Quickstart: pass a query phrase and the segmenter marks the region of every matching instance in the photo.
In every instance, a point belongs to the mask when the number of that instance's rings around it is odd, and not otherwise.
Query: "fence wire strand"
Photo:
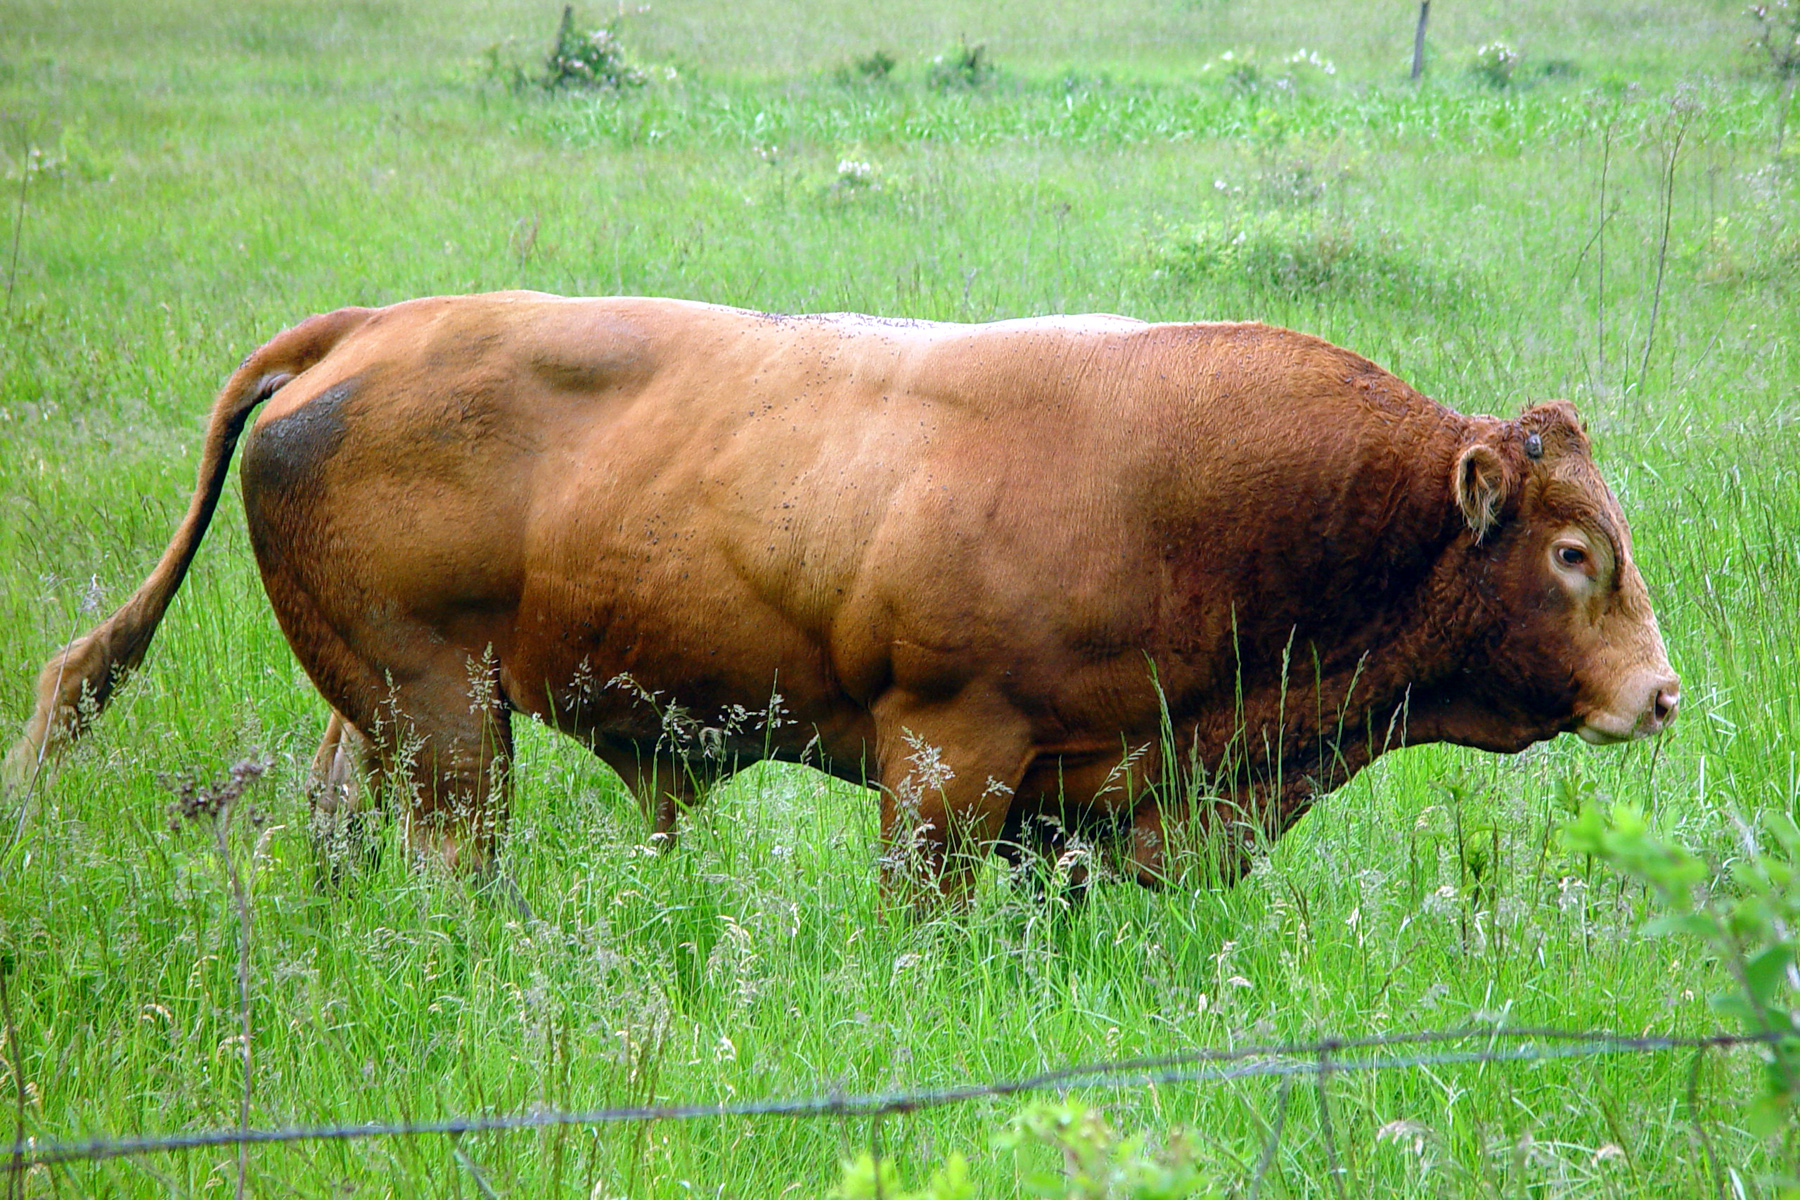
[[[1598,1056],[1691,1050],[1699,1057],[1710,1051],[1774,1043],[1779,1033],[1627,1036],[1608,1032],[1537,1028],[1472,1028],[1191,1051],[1062,1067],[1019,1078],[937,1088],[864,1094],[833,1093],[722,1104],[643,1104],[569,1111],[538,1109],[518,1113],[403,1122],[216,1129],[164,1135],[42,1142],[32,1139],[5,1159],[11,1177],[36,1167],[217,1147],[512,1132],[570,1126],[740,1118],[881,1117],[911,1113],[982,1099],[1078,1088],[1120,1090],[1178,1083],[1214,1083],[1268,1076],[1282,1080],[1280,1102],[1270,1140],[1256,1174],[1260,1184],[1286,1119],[1288,1089],[1295,1077],[1314,1077],[1330,1168],[1340,1196],[1345,1187],[1330,1137],[1328,1076],[1460,1064],[1534,1062]],[[1488,1043],[1481,1049],[1380,1053],[1398,1047],[1421,1047],[1479,1040]],[[1690,1105],[1697,1087],[1697,1070],[1690,1084]]]

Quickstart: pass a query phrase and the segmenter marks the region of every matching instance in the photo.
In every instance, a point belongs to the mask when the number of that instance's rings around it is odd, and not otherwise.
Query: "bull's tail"
[[[290,380],[326,356],[337,343],[367,320],[373,309],[349,308],[309,319],[277,336],[250,355],[228,380],[212,407],[195,489],[185,515],[154,570],[125,603],[97,627],[69,644],[47,662],[37,680],[34,712],[5,762],[8,780],[17,784],[33,777],[41,764],[77,739],[105,707],[119,683],[140,664],[171,599],[180,586],[214,513],[237,442],[251,412]]]

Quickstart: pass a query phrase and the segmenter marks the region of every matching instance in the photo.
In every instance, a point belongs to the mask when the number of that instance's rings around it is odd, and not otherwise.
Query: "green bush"
[[[999,1143],[1016,1151],[1038,1144],[1055,1151],[1063,1166],[1060,1172],[1027,1173],[1024,1183],[1034,1194],[1053,1200],[1192,1200],[1221,1194],[1196,1163],[1195,1149],[1187,1134],[1174,1130],[1161,1150],[1150,1149],[1142,1136],[1121,1139],[1099,1112],[1072,1100],[1034,1105],[1018,1116]]]
[[[1263,211],[1213,225],[1196,225],[1174,233],[1151,250],[1153,275],[1184,287],[1247,289],[1253,297],[1298,299],[1340,296],[1405,304],[1440,299],[1457,290],[1456,282],[1445,278],[1388,235],[1302,212]]]
[[[1293,93],[1304,85],[1320,83],[1337,73],[1335,64],[1314,51],[1301,48],[1288,55],[1264,61],[1252,50],[1227,50],[1200,67],[1201,75],[1217,74],[1234,90],[1249,93],[1265,91]]]
[[[1497,89],[1504,89],[1512,85],[1521,60],[1520,52],[1504,42],[1496,41],[1479,47],[1475,53],[1470,69],[1471,74],[1479,81]]]
[[[595,90],[618,90],[642,86],[646,81],[646,75],[628,61],[622,45],[611,27],[606,25],[584,35],[575,31],[572,6],[565,6],[554,47],[546,58],[542,87],[552,91],[567,88]]]
[[[898,62],[895,56],[884,50],[878,49],[871,54],[839,67],[834,74],[835,80],[842,86],[879,83],[887,81]]]
[[[1028,1193],[1048,1200],[1197,1200],[1222,1194],[1198,1163],[1193,1140],[1181,1130],[1174,1131],[1160,1149],[1148,1147],[1144,1137],[1120,1138],[1100,1112],[1072,1100],[1034,1104],[1019,1114],[996,1140],[997,1147],[1023,1157],[1041,1147],[1052,1151],[1061,1169],[1047,1171],[1026,1169],[1021,1176]],[[838,1200],[974,1200],[977,1194],[964,1155],[952,1154],[920,1191],[906,1190],[893,1162],[864,1153],[843,1163],[840,1184],[828,1195]]]
[[[927,83],[934,89],[942,91],[971,91],[986,87],[994,81],[996,69],[983,44],[970,45],[965,39],[958,48],[936,56],[930,62],[927,72]]]
[[[1741,847],[1725,867],[1717,867],[1651,829],[1641,809],[1619,803],[1606,812],[1590,802],[1561,833],[1566,849],[1592,856],[1653,888],[1668,913],[1646,925],[1647,934],[1695,938],[1721,965],[1735,985],[1710,997],[1711,1010],[1748,1033],[1765,1039],[1762,1092],[1746,1106],[1746,1126],[1764,1137],[1792,1129],[1800,1096],[1800,829],[1786,811],[1768,811],[1749,822],[1737,821]],[[1800,1186],[1800,1177],[1773,1181],[1784,1196]]]

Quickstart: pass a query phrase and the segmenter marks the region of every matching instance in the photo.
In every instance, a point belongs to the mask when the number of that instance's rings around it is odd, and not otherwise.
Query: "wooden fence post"
[[[1430,0],[1421,0],[1415,36],[1411,73],[1411,80],[1415,83],[1420,80],[1423,70],[1426,27],[1430,4]]]

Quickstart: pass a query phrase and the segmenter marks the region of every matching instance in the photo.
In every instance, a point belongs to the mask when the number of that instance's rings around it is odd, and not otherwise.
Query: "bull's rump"
[[[686,302],[509,295],[422,300],[385,309],[270,401],[244,460],[251,531],[274,605],[299,657],[332,702],[356,720],[385,682],[442,671],[444,654],[493,655],[512,704],[601,738],[653,742],[663,731],[638,686],[711,722],[731,704],[761,710],[778,690],[790,716],[770,749],[795,753],[818,733],[825,753],[854,761],[865,753],[869,703],[891,687],[949,700],[979,682],[1033,718],[1040,745],[1103,728],[1111,744],[1157,716],[1145,659],[1167,643],[1168,538],[1157,514],[1178,499],[1189,526],[1226,512],[1195,489],[1241,494],[1310,433],[1281,418],[1282,388],[1257,396],[1264,420],[1235,422],[1215,401],[1245,403],[1243,380],[1273,330],[1194,326],[1173,380],[1165,328],[1114,318],[1055,318],[970,327],[849,317],[778,317]],[[1281,373],[1303,376],[1308,362],[1287,346]],[[1227,632],[1184,629],[1184,646]],[[1213,447],[1209,461],[1193,463],[1193,444]]]

